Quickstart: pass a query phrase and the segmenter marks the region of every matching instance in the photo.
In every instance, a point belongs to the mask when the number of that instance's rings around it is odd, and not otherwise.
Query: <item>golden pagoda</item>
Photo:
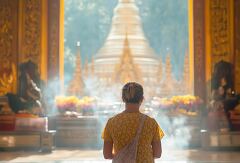
[[[182,85],[184,90],[182,91],[186,94],[191,94],[191,92],[192,88],[191,90],[190,75],[189,77],[190,72],[189,67],[190,69],[189,60],[189,56],[186,52],[184,59],[184,63],[183,74],[182,84],[180,85]]]
[[[80,42],[77,43],[77,48],[76,63],[75,70],[72,80],[70,82],[67,92],[69,95],[82,96],[83,94],[84,89],[84,85],[82,75],[81,57],[80,50]]]
[[[173,77],[172,71],[172,67],[170,55],[169,53],[166,57],[165,65],[165,69],[164,73],[165,71],[164,79],[159,84],[160,92],[161,96],[165,97],[166,96],[171,96],[171,95],[176,93],[179,86],[175,79]]]
[[[139,10],[135,3],[135,0],[119,0],[117,5],[114,10],[114,14],[112,20],[112,24],[110,32],[102,48],[99,50],[94,59],[94,66],[95,74],[99,79],[100,83],[104,85],[110,81],[110,83],[114,83],[113,79],[116,69],[115,70],[117,64],[121,63],[121,59],[125,46],[126,33],[128,34],[127,39],[128,47],[131,52],[132,59],[135,65],[138,65],[139,69],[141,72],[141,78],[143,83],[147,83],[152,86],[157,82],[156,78],[158,67],[159,62],[157,56],[149,45],[142,28],[142,24],[141,19],[139,15]],[[135,82],[139,79],[134,79]],[[128,72],[122,72],[123,74]],[[150,88],[154,90],[156,88]]]

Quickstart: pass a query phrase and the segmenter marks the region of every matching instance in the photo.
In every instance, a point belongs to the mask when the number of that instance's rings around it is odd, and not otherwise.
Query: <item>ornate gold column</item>
[[[211,76],[215,63],[222,60],[227,61],[231,63],[233,63],[233,0],[206,0],[206,45],[206,49],[208,77]]]
[[[193,51],[194,61],[194,94],[200,97],[205,100],[206,100],[206,89],[205,70],[205,21],[205,15],[204,11],[205,7],[205,0],[194,0],[190,3],[191,0],[189,2],[189,8],[191,12],[191,6],[192,8],[193,15],[192,19],[194,19],[189,21],[193,21],[192,34],[189,36],[192,36],[189,41],[191,42],[192,41],[193,42],[192,53]],[[190,45],[190,50],[191,50],[191,46]],[[191,51],[190,52],[191,55]]]
[[[0,95],[4,94],[7,92],[17,92],[17,81],[18,65],[26,61],[31,60],[37,64],[40,72],[41,78],[46,81],[51,77],[56,76],[60,78],[63,86],[64,64],[63,50],[64,40],[63,32],[64,28],[64,8],[63,4],[64,0],[0,0],[0,58],[1,56],[0,65]]]
[[[47,33],[47,22],[48,18],[47,11],[47,0],[19,0],[19,11],[18,15],[19,27],[18,25],[19,31],[18,29],[19,35],[18,33],[19,38],[18,43],[19,41],[19,64],[26,61],[31,60],[38,65],[38,66],[40,73],[42,79],[46,81],[47,79],[47,54],[48,56],[47,49],[47,42],[48,38]]]
[[[19,1],[20,5],[19,20],[20,25],[19,28],[20,29],[19,34],[19,62],[21,63],[30,59],[31,60],[36,63],[40,68],[41,62],[41,55],[40,57],[41,51],[41,12],[42,14],[41,7],[41,0],[23,0]]]
[[[234,51],[235,71],[235,88],[238,93],[240,93],[240,0],[235,0],[234,3],[234,25],[235,29],[234,36]]]
[[[18,41],[17,43],[18,35],[18,29],[16,28],[18,25],[18,0],[10,0],[12,1],[4,0],[0,0],[0,59],[0,95],[2,95],[8,92],[16,92],[17,88],[17,71],[18,57],[17,53],[18,49]]]
[[[60,7],[60,1],[58,0],[50,0],[52,1],[48,1],[48,10],[49,18],[48,29],[49,33],[48,34],[49,38],[48,47],[48,69],[48,78],[52,78],[56,76],[59,72],[59,61],[58,63],[59,57],[59,40],[60,32],[59,34],[60,18],[60,13],[59,15]]]
[[[206,32],[205,37],[206,35],[206,76],[207,80],[211,80],[214,66],[216,63],[222,60],[232,63],[234,62],[233,47],[233,0],[206,0],[205,7],[206,27],[205,25]],[[211,85],[209,84],[208,90],[208,94],[210,95]]]
[[[64,69],[64,54],[63,56],[64,48],[64,14],[64,0],[50,0],[52,1],[48,1],[48,35],[49,39],[48,46],[48,79],[52,79],[56,77],[60,79],[62,85],[63,87]]]

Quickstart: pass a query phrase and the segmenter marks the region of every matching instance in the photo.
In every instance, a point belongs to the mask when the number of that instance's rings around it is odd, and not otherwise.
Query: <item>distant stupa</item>
[[[72,80],[71,80],[69,85],[68,88],[67,92],[69,95],[82,96],[83,96],[84,90],[83,75],[81,63],[80,46],[80,42],[77,43],[77,48],[76,63],[75,72],[74,72]]]
[[[182,92],[184,92],[186,94],[191,94],[191,93],[192,90],[190,81],[190,77],[189,73],[190,75],[190,70],[189,57],[188,53],[186,53],[184,59],[184,64],[183,75],[182,82],[181,84],[183,85],[183,89]]]
[[[157,81],[156,75],[157,75],[159,61],[157,56],[149,45],[147,40],[144,35],[142,27],[141,19],[139,15],[139,10],[136,5],[134,0],[119,0],[118,4],[114,10],[114,17],[113,15],[111,30],[103,46],[95,56],[94,65],[95,74],[99,77],[101,83],[108,83],[110,80],[113,84],[113,76],[115,72],[115,68],[117,64],[119,64],[122,55],[124,50],[124,43],[126,36],[126,32],[128,35],[128,45],[131,52],[132,57],[135,64],[138,65],[141,72],[143,83],[146,83],[154,88],[154,85]],[[136,81],[139,79],[133,79]]]

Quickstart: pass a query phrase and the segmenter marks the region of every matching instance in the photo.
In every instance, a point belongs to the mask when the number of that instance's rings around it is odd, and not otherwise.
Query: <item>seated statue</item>
[[[13,112],[17,113],[20,111],[25,110],[34,114],[43,115],[44,113],[42,103],[43,105],[42,99],[41,88],[43,87],[43,83],[41,80],[37,70],[38,70],[37,65],[30,61],[23,63],[20,66],[19,88],[17,95],[10,93],[9,93],[5,96],[7,96],[9,101],[9,105],[11,108]]]
[[[221,108],[224,110],[224,111],[228,121],[230,130],[232,129],[232,125],[229,115],[230,117],[230,111],[234,109],[237,106],[238,102],[237,96],[234,94],[233,87],[233,73],[232,66],[230,63],[223,61],[219,61],[214,67],[214,71],[212,79],[212,104],[215,104],[212,106],[217,107],[214,109]]]

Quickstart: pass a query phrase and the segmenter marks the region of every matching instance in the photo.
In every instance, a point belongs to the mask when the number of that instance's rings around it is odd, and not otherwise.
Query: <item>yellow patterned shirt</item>
[[[122,149],[125,146],[130,143],[133,138],[135,137],[140,121],[140,114],[142,113],[125,113],[123,112],[109,119],[103,132],[102,137],[105,141],[109,141],[113,142],[113,145],[114,153],[116,153]],[[137,163],[150,163],[154,162],[153,153],[151,145],[152,142],[155,141],[161,140],[164,135],[163,131],[162,130],[159,126],[155,119],[148,117],[145,120],[143,128],[139,139],[137,155]]]

